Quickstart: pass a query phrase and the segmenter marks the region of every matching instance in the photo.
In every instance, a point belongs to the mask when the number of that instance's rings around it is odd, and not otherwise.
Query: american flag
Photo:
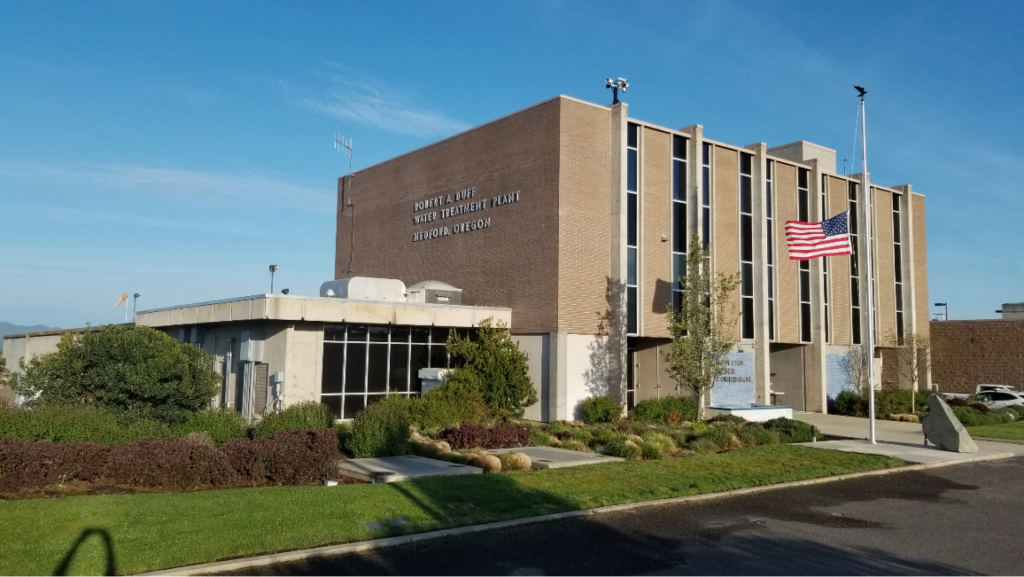
[[[823,256],[848,255],[852,253],[849,235],[849,215],[848,211],[818,223],[810,223],[798,221],[787,221],[785,225],[787,244],[790,260],[806,260]]]

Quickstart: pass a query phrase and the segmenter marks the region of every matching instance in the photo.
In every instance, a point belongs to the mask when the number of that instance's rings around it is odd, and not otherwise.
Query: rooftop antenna
[[[351,276],[354,241],[354,205],[349,197],[347,193],[350,189],[352,176],[352,165],[353,147],[352,138],[346,139],[336,132],[334,140],[334,148],[349,158],[349,170],[343,184],[341,198],[341,205],[339,208],[339,215],[343,214],[347,209],[352,208],[352,223],[350,229],[350,249],[349,260],[346,270],[346,275]]]
[[[629,80],[619,77],[617,81],[613,81],[610,77],[606,79],[606,88],[611,88],[613,91],[613,104],[619,104],[618,92],[620,89],[625,92],[629,84]]]

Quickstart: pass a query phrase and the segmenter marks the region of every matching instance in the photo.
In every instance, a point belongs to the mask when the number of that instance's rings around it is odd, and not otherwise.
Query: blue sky
[[[269,287],[268,264],[280,264],[274,287],[312,295],[333,273],[335,182],[348,163],[331,147],[334,131],[354,139],[356,170],[561,93],[602,104],[611,101],[602,79],[621,75],[632,82],[625,96],[632,116],[669,127],[704,124],[707,137],[739,145],[765,141],[771,146],[806,139],[838,150],[839,162],[852,156],[856,104],[853,83],[868,87],[869,162],[873,181],[887,185],[910,184],[927,196],[930,301],[949,301],[951,318],[990,318],[1002,302],[1024,301],[1021,258],[1024,168],[1024,108],[1019,105],[1024,81],[1024,2],[882,2],[516,2],[53,2],[7,0],[0,19],[0,321],[68,327],[124,321],[123,312],[112,308],[119,294],[139,292],[141,309],[265,292]]]

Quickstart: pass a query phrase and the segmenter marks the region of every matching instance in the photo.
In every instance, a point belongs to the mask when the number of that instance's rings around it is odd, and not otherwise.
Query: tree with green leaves
[[[218,390],[219,376],[213,369],[213,356],[187,343],[181,344],[163,332],[144,326],[129,327],[110,325],[95,330],[63,334],[55,352],[34,357],[27,363],[21,361],[22,372],[15,389],[26,399],[27,407],[69,404],[94,405],[111,409],[131,417],[153,418],[172,424],[182,422],[192,413],[207,407]]]
[[[528,357],[511,338],[505,323],[488,318],[481,322],[474,338],[463,339],[453,330],[447,342],[447,350],[458,366],[447,376],[446,383],[458,383],[462,386],[471,386],[481,391],[487,405],[499,417],[506,418],[510,417],[521,418],[525,408],[536,403],[538,396],[529,375]]]
[[[734,336],[739,315],[736,311],[735,294],[740,282],[740,273],[729,275],[720,273],[712,275],[710,269],[710,247],[705,250],[697,234],[691,238],[684,274],[678,280],[683,289],[679,305],[670,304],[667,316],[672,343],[665,357],[667,371],[681,389],[692,391],[698,399],[698,420],[704,420],[705,394],[710,392],[716,380],[726,369],[726,356],[735,344]]]
[[[2,353],[0,353],[0,388],[7,387],[11,388],[13,390],[17,380],[17,375],[11,372],[7,367],[6,360]],[[0,401],[1,405],[4,401]]]

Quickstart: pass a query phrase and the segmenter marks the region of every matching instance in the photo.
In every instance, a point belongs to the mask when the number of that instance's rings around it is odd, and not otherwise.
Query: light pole
[[[270,294],[274,293],[273,285],[274,283],[274,275],[277,270],[279,270],[279,266],[275,264],[269,266],[269,270],[271,274],[271,281]]]
[[[941,303],[934,303],[934,306],[939,307],[941,307],[940,306],[944,308],[944,320],[948,322],[948,308],[947,303],[943,302]]]
[[[137,300],[141,295],[138,293],[134,293],[133,298],[133,309],[132,322],[135,323],[136,318],[137,304]]]

